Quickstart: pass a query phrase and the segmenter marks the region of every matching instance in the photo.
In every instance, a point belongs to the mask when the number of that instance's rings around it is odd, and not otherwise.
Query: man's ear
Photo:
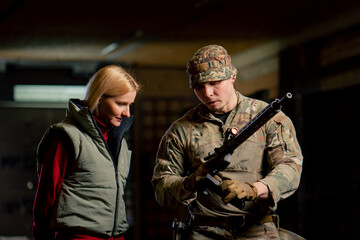
[[[233,84],[236,80],[236,76],[235,74],[232,78],[232,79]]]
[[[238,88],[238,87],[236,79],[236,75],[234,75],[232,79],[232,82],[235,90],[239,89]]]

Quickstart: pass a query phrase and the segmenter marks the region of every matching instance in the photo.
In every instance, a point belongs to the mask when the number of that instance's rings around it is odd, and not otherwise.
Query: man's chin
[[[216,107],[212,106],[208,106],[207,104],[207,108],[208,108],[210,112],[215,113],[219,112],[220,110]]]

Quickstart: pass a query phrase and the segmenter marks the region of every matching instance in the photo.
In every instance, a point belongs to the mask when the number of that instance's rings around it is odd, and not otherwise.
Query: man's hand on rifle
[[[202,163],[195,171],[188,176],[187,176],[183,182],[183,185],[184,189],[190,192],[192,192],[196,191],[196,184],[209,172],[208,168],[207,168],[205,163]]]
[[[225,203],[229,203],[232,200],[236,198],[240,200],[243,200],[252,201],[256,200],[258,196],[258,192],[256,187],[252,184],[247,182],[242,182],[235,180],[221,180],[221,179],[218,175],[214,176],[217,180],[221,182],[220,188],[221,190],[222,199]]]

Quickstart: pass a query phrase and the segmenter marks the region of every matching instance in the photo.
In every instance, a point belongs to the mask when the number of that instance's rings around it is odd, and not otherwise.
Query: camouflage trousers
[[[279,233],[278,229],[273,222],[266,222],[261,224],[254,224],[245,229],[238,231],[230,231],[224,228],[208,226],[195,226],[190,236],[189,240],[240,240],[244,239],[261,240],[280,240]]]

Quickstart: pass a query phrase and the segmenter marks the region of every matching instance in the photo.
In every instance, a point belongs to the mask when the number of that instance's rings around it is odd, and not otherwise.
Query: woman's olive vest
[[[59,134],[64,138],[69,140],[64,144],[74,155],[69,157],[68,168],[60,191],[57,197],[52,213],[50,227],[59,230],[73,230],[76,232],[88,232],[113,236],[124,234],[128,228],[124,198],[124,190],[130,166],[131,153],[123,136],[125,131],[131,126],[132,119],[126,119],[122,122],[120,127],[113,132],[115,134],[113,146],[117,146],[117,150],[111,152],[99,129],[97,128],[88,108],[81,108],[70,100],[67,112],[67,118],[60,123],[52,125],[45,134],[38,148],[38,166],[40,166],[43,154],[53,137]],[[111,156],[115,154],[119,156]]]

